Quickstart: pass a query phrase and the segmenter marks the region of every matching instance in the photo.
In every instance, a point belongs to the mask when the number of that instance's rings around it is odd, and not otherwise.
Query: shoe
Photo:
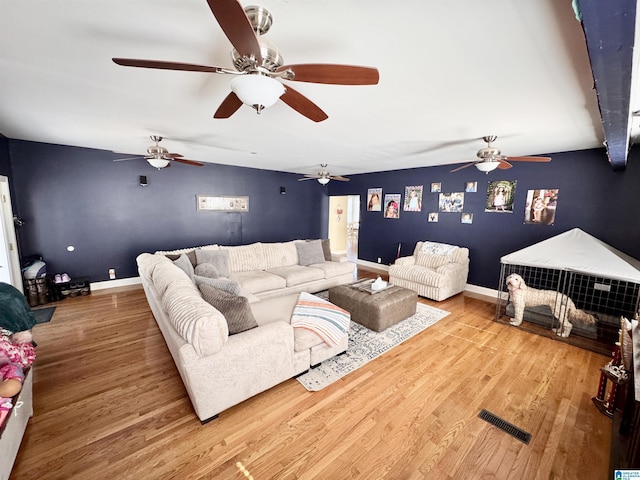
[[[54,283],[59,284],[57,283],[62,283],[62,278],[60,274],[56,274],[54,278]]]
[[[71,280],[70,276],[66,273],[63,273],[61,276],[61,282],[64,283],[70,282]]]

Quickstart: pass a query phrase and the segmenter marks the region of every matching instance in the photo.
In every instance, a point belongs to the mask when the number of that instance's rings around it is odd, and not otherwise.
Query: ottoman
[[[334,304],[350,312],[352,320],[376,332],[380,332],[406,318],[415,314],[418,296],[415,291],[401,287],[393,286],[374,294],[346,285],[329,288],[329,301]]]

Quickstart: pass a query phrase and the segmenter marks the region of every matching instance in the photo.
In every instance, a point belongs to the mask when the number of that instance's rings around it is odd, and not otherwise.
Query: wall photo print
[[[386,194],[384,202],[384,218],[399,218],[399,214],[401,199],[401,194]]]
[[[368,189],[367,198],[367,211],[382,211],[382,188],[372,188]]]
[[[439,212],[456,213],[461,213],[463,209],[464,205],[464,192],[455,192],[453,193],[440,193],[439,198]]]
[[[559,189],[539,189],[537,190],[529,190],[527,194],[524,217],[524,224],[547,225],[554,225]]]
[[[428,222],[434,223],[438,222],[438,212],[430,212],[428,215]]]
[[[406,211],[417,212],[421,211],[423,191],[423,186],[422,185],[418,186],[405,186],[405,198],[403,210]]]
[[[488,182],[486,203],[485,206],[485,212],[509,213],[513,213],[513,206],[515,195],[517,181],[503,181]]]
[[[439,182],[433,182],[435,183],[431,183],[431,191],[432,193],[436,193],[441,192],[441,183]]]

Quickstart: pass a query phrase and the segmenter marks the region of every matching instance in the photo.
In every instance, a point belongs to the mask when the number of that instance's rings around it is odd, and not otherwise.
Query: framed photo
[[[461,216],[461,223],[464,224],[472,224],[473,222],[473,215],[474,214],[470,213],[463,212]]]
[[[201,195],[197,195],[197,211],[213,211],[236,212],[249,212],[249,196],[221,196]]]
[[[428,215],[428,222],[433,223],[437,223],[438,221],[438,212],[430,212]]]
[[[536,225],[553,225],[555,220],[555,216],[558,198],[559,189],[538,189],[534,190],[528,190],[524,215],[524,223]]]
[[[465,192],[470,193],[478,192],[477,191],[477,182],[473,181],[467,181],[465,185]]]
[[[405,186],[405,198],[403,210],[406,211],[417,212],[421,212],[422,201],[423,185],[417,186]]]
[[[439,212],[456,213],[460,213],[463,211],[464,201],[464,192],[455,192],[451,193],[439,193]]]
[[[488,183],[487,194],[485,206],[485,212],[509,213],[513,213],[513,210],[517,181],[497,181]]]
[[[431,183],[431,191],[432,193],[436,193],[441,192],[441,183],[439,182],[435,183]]]
[[[399,218],[400,206],[401,194],[386,194],[384,202],[384,218],[392,218],[396,219]]]
[[[367,211],[382,211],[382,188],[369,188],[367,195]]]

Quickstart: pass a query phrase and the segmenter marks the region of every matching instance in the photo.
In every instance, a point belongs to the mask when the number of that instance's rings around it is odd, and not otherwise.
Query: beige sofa
[[[469,268],[469,252],[468,248],[433,242],[417,242],[412,256],[398,258],[389,269],[389,282],[394,285],[411,289],[417,292],[421,296],[437,301],[441,301],[463,291],[466,285]]]
[[[345,351],[347,347],[347,335],[332,348],[313,332],[291,326],[291,317],[300,292],[305,291],[312,293],[353,280],[355,265],[349,262],[325,261],[311,265],[298,265],[296,241],[270,244],[262,243],[235,247],[209,246],[170,252],[143,253],[137,257],[138,270],[149,305],[164,337],[197,415],[202,422],[215,418],[220,412],[307,370],[312,366]],[[204,299],[200,289],[185,271],[170,259],[176,255],[197,253],[200,248],[207,250],[227,250],[229,254],[229,278],[237,280],[244,292],[258,327],[229,335],[229,326],[224,315]]]

